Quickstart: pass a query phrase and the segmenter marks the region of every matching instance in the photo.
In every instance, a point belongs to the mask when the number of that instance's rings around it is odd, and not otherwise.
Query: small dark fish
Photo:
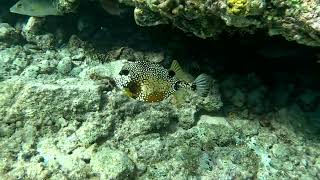
[[[170,69],[167,69],[155,63],[144,61],[137,61],[135,62],[127,62],[119,73],[119,77],[115,79],[117,86],[124,89],[126,95],[134,99],[146,102],[158,102],[163,100],[167,98],[171,95],[181,90],[185,90],[187,89],[195,91],[201,96],[207,96],[209,92],[210,88],[209,84],[210,80],[209,76],[202,74],[197,77],[194,81],[190,82],[190,76],[184,74],[177,61],[173,61]]]
[[[10,8],[10,12],[25,15],[39,17],[45,17],[43,16],[53,15],[57,16],[59,15],[63,15],[62,13],[58,11],[53,0],[20,0],[14,5]]]
[[[118,0],[100,0],[100,3],[102,7],[105,11],[111,15],[120,16],[123,11],[119,6],[119,4]]]

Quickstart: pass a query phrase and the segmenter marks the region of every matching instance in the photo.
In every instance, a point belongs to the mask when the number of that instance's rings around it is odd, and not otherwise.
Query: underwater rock
[[[42,30],[45,19],[43,18],[34,17],[30,17],[28,20],[27,24],[23,27],[22,32],[22,34],[26,40],[26,41],[37,44],[37,46],[46,49],[51,48],[53,47],[55,43],[55,39],[54,35],[50,33],[42,34],[38,34],[38,32]]]
[[[65,117],[66,114],[70,113],[69,115],[73,116],[82,111],[98,110],[99,108],[100,94],[98,86],[84,80],[83,85],[80,85],[76,79],[66,79],[61,81],[57,84],[44,83],[43,81],[30,81],[26,83],[21,80],[13,79],[1,82],[1,90],[2,94],[1,98],[0,113],[2,118],[2,122],[6,122],[8,123],[23,120],[35,120],[37,124],[48,123],[60,117]],[[14,94],[20,94],[19,98],[13,99]],[[55,107],[46,106],[49,104]],[[11,92],[6,90],[11,89]]]
[[[27,44],[22,47],[20,46],[14,46],[0,51],[0,79],[3,80],[10,78],[10,76],[20,75],[27,79],[31,77],[31,79],[42,76],[46,76],[49,74],[58,72],[62,74],[67,75],[74,73],[78,70],[82,71],[82,65],[83,61],[81,61],[87,57],[83,53],[83,48],[69,49],[68,50],[64,49],[59,51],[50,50],[42,51],[35,45]],[[75,75],[77,75],[81,72],[79,72]],[[71,58],[71,62],[69,61]]]
[[[80,1],[78,0],[53,0],[56,1],[56,6],[58,10],[59,11],[65,13],[70,13],[75,12],[80,3]]]
[[[101,179],[130,179],[133,177],[134,169],[135,169],[134,164],[126,154],[118,150],[113,150],[109,148],[103,148],[95,154],[92,158],[90,162],[92,166],[93,171],[99,174]]]
[[[140,9],[136,7],[134,10],[134,17],[137,24],[141,26],[154,26],[162,24],[169,24],[169,21],[162,17],[157,13],[153,12],[152,11],[147,9],[145,10]]]
[[[28,56],[26,52],[24,52],[23,48],[19,46],[16,46],[8,48],[5,49],[0,51],[0,81],[5,80],[11,77],[12,76],[21,74],[28,66],[30,63],[30,58],[28,58]]]
[[[101,78],[106,77],[114,78],[117,77],[122,68],[124,64],[127,60],[123,59],[124,60],[119,60],[95,66],[90,67],[90,66],[83,70],[78,76],[84,79],[92,79],[93,76],[96,76]]]
[[[299,43],[311,46],[320,46],[320,38],[319,34],[320,30],[319,18],[320,6],[318,1],[271,1],[269,2],[261,0],[226,0],[192,1],[156,0],[152,1],[144,0],[131,0],[130,3],[124,0],[124,3],[131,5],[135,2],[135,9],[134,13],[137,24],[144,26],[152,26],[162,24],[167,24],[171,23],[175,26],[186,32],[190,32],[201,38],[217,37],[223,31],[236,27],[243,32],[252,32],[258,29],[268,29],[270,36],[277,35],[282,35],[288,40],[293,40]]]
[[[57,71],[62,74],[67,74],[71,71],[73,67],[73,63],[71,58],[67,57],[66,57],[62,59],[61,59],[58,64],[57,67]]]
[[[147,52],[146,54],[145,52],[145,56],[144,60],[145,59],[148,61],[156,63],[160,63],[164,61],[165,59],[165,54],[162,52],[157,52],[159,53],[155,52]]]
[[[320,18],[318,15],[320,11],[319,1],[307,1],[303,0],[299,1],[273,1],[269,2],[262,0],[226,0],[193,1],[189,0],[185,2],[170,0],[156,0],[152,1],[140,0],[124,0],[119,2],[134,7],[134,17],[137,24],[143,26],[154,26],[162,24],[172,24],[185,32],[192,33],[197,36],[203,38],[217,37],[224,31],[231,31],[236,27],[239,31],[251,33],[259,29],[267,29],[270,36],[281,35],[288,40],[293,41],[310,46],[320,46],[320,39],[319,35],[320,29]],[[75,12],[80,3],[80,0],[55,0],[54,3],[58,13],[66,13]],[[102,3],[103,7],[107,7],[111,14],[119,14],[120,9],[114,9],[112,5]]]
[[[0,41],[4,43],[7,43],[12,44],[16,43],[20,40],[21,40],[20,34],[17,31],[17,30],[8,24],[6,23],[1,23],[0,26]]]
[[[222,117],[218,117],[205,115],[201,115],[199,121],[198,120],[197,124],[205,123],[209,124],[222,125],[229,127],[231,127],[228,123],[226,118]]]

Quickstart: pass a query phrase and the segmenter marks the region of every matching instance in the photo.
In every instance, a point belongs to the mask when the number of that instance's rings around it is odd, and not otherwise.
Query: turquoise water
[[[269,36],[264,28],[258,29],[253,33],[245,32],[240,28],[221,26],[221,33],[216,37],[203,39],[170,23],[156,26],[139,26],[135,20],[134,8],[111,1],[103,5],[97,1],[73,1],[81,4],[60,5],[55,3],[54,8],[76,9],[58,16],[34,17],[12,13],[9,10],[17,1],[0,1],[0,179],[263,179],[320,179],[320,146],[319,142],[320,124],[320,98],[318,48],[300,44],[293,41],[288,41],[282,36]],[[123,88],[117,87],[114,81],[126,62],[145,61],[158,64],[168,71],[173,60],[178,60],[183,71],[194,78],[203,72],[211,77],[209,95],[202,97],[192,90],[174,93],[160,102],[150,103],[130,98]],[[155,20],[156,16],[149,16],[145,22]],[[147,84],[139,90],[150,88]]]

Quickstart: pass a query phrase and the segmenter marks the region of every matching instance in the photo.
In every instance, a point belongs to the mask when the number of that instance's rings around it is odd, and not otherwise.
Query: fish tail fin
[[[205,97],[209,94],[211,83],[212,80],[210,76],[205,74],[201,74],[194,80],[193,84],[194,88],[193,88],[197,93],[198,94],[203,97]]]

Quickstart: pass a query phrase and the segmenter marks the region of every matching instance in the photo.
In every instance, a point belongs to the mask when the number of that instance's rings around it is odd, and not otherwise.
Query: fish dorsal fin
[[[185,82],[189,82],[189,83],[193,82],[194,78],[189,74],[184,72],[179,64],[177,60],[173,60],[172,64],[171,65],[170,70],[174,71],[175,73],[175,77],[180,80]]]

